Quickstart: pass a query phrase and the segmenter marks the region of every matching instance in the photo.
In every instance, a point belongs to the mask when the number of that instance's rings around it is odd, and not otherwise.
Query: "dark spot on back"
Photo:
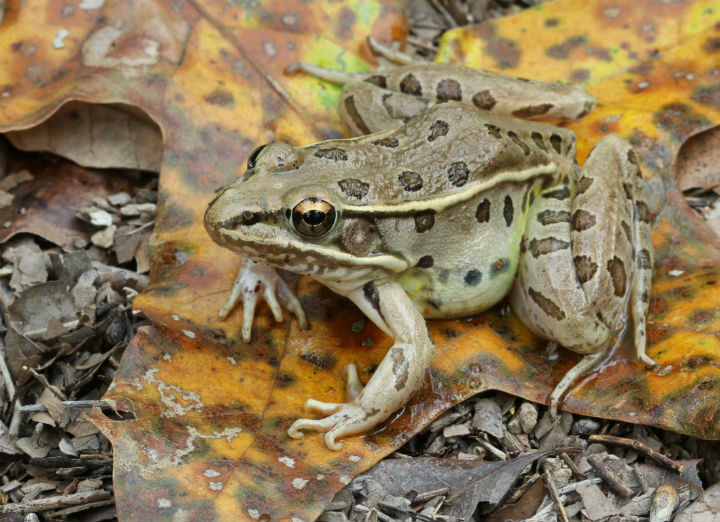
[[[587,191],[592,184],[593,184],[594,180],[593,178],[585,176],[583,176],[579,181],[577,185],[577,190],[579,195]]]
[[[543,135],[538,132],[532,132],[531,137],[534,142],[538,148],[539,148],[545,152],[547,152],[547,148],[543,139]]]
[[[410,73],[403,78],[400,83],[400,88],[401,92],[408,94],[417,95],[421,95],[422,91],[422,87],[417,79],[414,75]]]
[[[545,210],[537,214],[537,220],[540,224],[544,225],[548,225],[557,223],[562,222],[570,222],[570,216],[569,212],[564,210],[560,211],[550,210]]]
[[[560,135],[553,133],[550,137],[550,142],[554,150],[560,155],[561,151],[562,139]]]
[[[584,256],[575,256],[573,260],[575,265],[578,278],[581,283],[584,283],[588,281],[594,276],[597,271],[598,265],[592,261],[590,257],[582,255]]]
[[[588,229],[592,227],[596,224],[596,220],[595,216],[584,210],[580,209],[576,210],[571,219],[571,226],[573,230],[579,231],[583,231]]]
[[[436,91],[436,96],[439,101],[445,101],[450,100],[461,101],[462,97],[462,92],[460,84],[456,80],[447,78],[442,80],[437,84]]]
[[[627,183],[622,183],[622,186],[625,193],[627,199],[632,200],[633,198],[633,190],[631,185]]]
[[[638,267],[641,269],[652,269],[652,262],[650,252],[646,249],[642,249],[638,254]]]
[[[491,264],[490,269],[490,277],[493,278],[509,270],[512,265],[510,259],[505,258],[501,258],[496,260],[496,262]]]
[[[565,184],[563,187],[547,192],[546,192],[541,195],[545,198],[550,198],[560,200],[566,199],[570,196],[570,192],[568,187]]]
[[[380,315],[379,295],[373,281],[370,281],[363,286],[363,293],[365,298]]]
[[[651,222],[650,212],[648,207],[646,203],[642,201],[636,201],[635,206],[635,220],[647,223]]]
[[[430,268],[434,265],[434,261],[433,257],[429,255],[425,255],[418,260],[417,266],[420,268]]]
[[[618,297],[624,297],[626,288],[626,275],[623,262],[615,255],[612,259],[607,261],[607,269],[611,278],[614,290],[614,295]]]
[[[478,205],[476,212],[476,218],[479,223],[485,223],[489,221],[490,217],[490,208],[491,204],[488,199],[483,199]]]
[[[479,270],[472,269],[467,272],[464,278],[464,282],[469,286],[477,286],[482,278],[482,274]]]
[[[381,75],[374,75],[365,79],[364,81],[382,88],[386,88],[387,86],[387,81],[385,76]]]
[[[336,161],[345,161],[349,158],[347,152],[337,147],[325,149],[319,149],[314,152],[314,156],[319,158],[328,159]]]
[[[506,224],[508,227],[512,224],[513,220],[514,211],[512,198],[507,194],[504,200],[503,214]]]
[[[524,155],[530,155],[530,147],[521,140],[517,134],[513,131],[508,131],[507,134],[515,144],[519,146],[523,151]]]
[[[632,244],[633,241],[632,234],[630,226],[625,220],[621,221],[621,227],[622,227],[626,237],[627,241]]]
[[[418,173],[411,171],[405,171],[399,175],[399,180],[404,189],[411,192],[417,191],[422,188],[422,179]]]
[[[468,181],[469,170],[465,162],[455,162],[451,164],[448,170],[448,178],[451,183],[455,186],[459,187],[464,185]]]
[[[356,107],[353,94],[344,99],[344,103],[345,109],[348,114],[355,125],[363,134],[370,134],[371,132],[369,128],[364,121],[361,116]]]
[[[492,95],[489,90],[484,90],[478,92],[474,94],[472,98],[473,104],[477,107],[488,111],[492,109],[495,105],[497,101]]]
[[[513,111],[511,115],[522,118],[529,118],[535,116],[541,115],[546,113],[553,108],[553,104],[549,103],[539,104],[540,105],[529,106]]]
[[[447,135],[449,128],[448,124],[441,120],[437,120],[431,124],[430,129],[430,134],[427,139],[430,142],[434,141],[436,138]]]
[[[570,249],[570,243],[553,237],[549,237],[538,240],[536,239],[532,239],[529,244],[529,249],[534,258],[554,252],[561,250]]]
[[[395,138],[381,138],[383,139],[376,140],[371,143],[373,144],[384,147],[393,148],[398,147],[399,143],[399,141]]]
[[[340,180],[338,184],[343,192],[347,195],[354,198],[361,199],[367,195],[369,188],[369,184],[358,179],[348,178],[349,179]]]
[[[559,321],[565,318],[565,314],[560,307],[559,307],[551,300],[532,288],[531,286],[528,289],[530,296],[537,305],[549,316]]]
[[[416,232],[422,233],[432,228],[434,224],[434,212],[426,212],[424,213],[418,214],[414,217]]]
[[[485,124],[485,126],[488,130],[491,135],[495,138],[501,138],[502,136],[500,129],[500,128],[494,125],[490,124]]]

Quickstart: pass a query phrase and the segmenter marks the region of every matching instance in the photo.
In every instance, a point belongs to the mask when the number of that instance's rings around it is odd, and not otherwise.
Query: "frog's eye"
[[[292,225],[295,230],[302,235],[310,237],[318,237],[323,235],[330,231],[335,223],[336,219],[336,212],[333,206],[328,202],[322,199],[310,197],[300,201],[294,208],[292,212],[291,219]]]
[[[258,157],[262,152],[269,144],[265,144],[257,147],[253,150],[248,158],[247,163],[247,170],[253,169],[256,165],[256,161]]]

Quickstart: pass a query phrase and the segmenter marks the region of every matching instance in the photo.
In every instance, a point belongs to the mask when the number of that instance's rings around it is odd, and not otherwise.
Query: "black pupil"
[[[252,170],[255,166],[257,158],[262,151],[267,145],[266,144],[257,147],[253,150],[247,161],[247,168]]]
[[[303,220],[309,225],[314,226],[322,224],[326,220],[326,216],[325,212],[318,210],[310,210],[303,213]]]

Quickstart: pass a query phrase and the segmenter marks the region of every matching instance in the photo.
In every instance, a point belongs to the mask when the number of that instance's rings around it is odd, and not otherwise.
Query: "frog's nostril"
[[[222,221],[220,224],[221,228],[233,230],[243,225],[246,226],[251,226],[259,222],[259,217],[256,213],[249,210],[245,210],[236,215]]]

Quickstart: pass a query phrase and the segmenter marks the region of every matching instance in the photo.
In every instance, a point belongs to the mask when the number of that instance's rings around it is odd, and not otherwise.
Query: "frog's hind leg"
[[[536,333],[585,356],[561,381],[551,395],[551,412],[556,411],[561,397],[583,375],[593,370],[606,356],[627,308],[629,299],[632,313],[635,318],[635,341],[638,358],[648,366],[656,364],[645,355],[645,319],[650,283],[651,253],[649,211],[640,196],[641,180],[629,144],[617,136],[609,136],[600,141],[587,160],[580,174],[573,172],[568,187],[547,189],[532,205],[526,229],[528,240],[524,241],[517,279],[511,295],[513,307],[525,324]]]

